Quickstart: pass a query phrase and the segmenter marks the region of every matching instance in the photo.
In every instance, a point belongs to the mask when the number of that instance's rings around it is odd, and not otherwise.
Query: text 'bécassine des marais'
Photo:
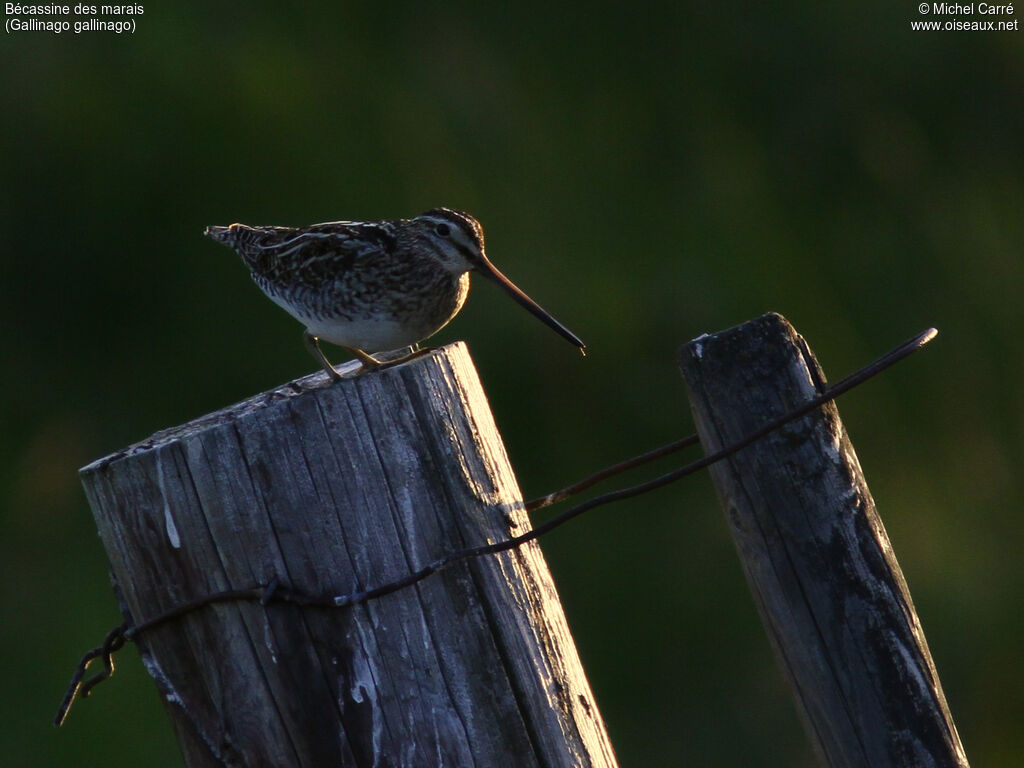
[[[73,6],[52,4],[33,4],[29,5],[12,3],[5,3],[5,12],[7,16],[25,15],[30,16],[92,15],[144,15],[144,8],[142,4],[126,5],[98,5],[78,4]]]

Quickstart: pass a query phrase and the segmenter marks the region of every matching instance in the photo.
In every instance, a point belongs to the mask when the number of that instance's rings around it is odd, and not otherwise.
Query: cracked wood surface
[[[205,594],[273,580],[310,594],[344,594],[390,582],[458,548],[505,539],[529,528],[516,481],[467,350],[460,342],[392,368],[346,379],[330,387],[320,372],[144,441],[83,468],[82,479],[109,557],[114,588],[126,618],[136,623]],[[242,602],[206,606],[137,638],[142,659],[156,682],[190,768],[221,766],[615,766],[615,759],[540,549],[533,541],[516,551],[455,565],[410,588],[354,608],[328,609]]]
[[[787,676],[807,732],[823,764],[836,768],[966,768],[968,763],[949,710],[908,589],[834,401],[711,467],[711,474],[750,587],[778,661]],[[825,389],[824,376],[807,344],[780,315],[770,314],[727,331],[695,339],[681,351],[681,367],[705,454],[736,442],[779,415],[805,404]]]

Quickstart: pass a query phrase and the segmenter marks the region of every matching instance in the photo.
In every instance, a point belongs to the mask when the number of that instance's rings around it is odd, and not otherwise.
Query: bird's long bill
[[[539,319],[585,353],[585,343],[571,331],[559,322],[529,297],[484,257],[478,267],[478,271],[499,285],[521,305]]]

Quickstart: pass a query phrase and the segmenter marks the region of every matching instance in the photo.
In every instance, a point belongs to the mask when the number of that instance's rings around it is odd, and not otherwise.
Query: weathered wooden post
[[[147,440],[83,468],[81,476],[111,563],[112,577],[125,617],[134,624],[214,592],[278,581],[307,594],[345,594],[393,581],[458,548],[505,539],[529,529],[519,490],[466,347],[457,343],[401,365],[329,385],[321,372]],[[140,634],[137,642],[145,664],[157,683],[189,767],[238,766],[615,766],[615,759],[541,552],[535,542],[507,553],[458,564],[412,587],[353,608],[329,609],[243,601],[208,605]]]
[[[825,765],[835,768],[943,768],[968,765],[905,581],[834,403],[828,404],[711,467],[711,473],[750,587],[779,662],[787,675],[809,736]],[[770,314],[727,331],[694,340],[681,351],[681,366],[704,451],[711,454],[825,391],[824,377],[810,349],[781,315]]]

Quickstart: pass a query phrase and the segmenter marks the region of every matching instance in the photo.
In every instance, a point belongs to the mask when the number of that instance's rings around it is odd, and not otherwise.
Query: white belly
[[[469,290],[469,274],[461,274],[447,289],[420,295],[420,302],[382,301],[359,308],[344,307],[333,316],[307,307],[304,303],[281,297],[261,285],[267,296],[306,326],[310,334],[330,343],[371,353],[399,349],[413,345],[429,337],[445,326],[458,313],[465,301]]]
[[[461,308],[468,290],[467,280],[454,308],[449,308],[451,314],[431,317],[409,317],[399,321],[389,315],[348,319],[311,317],[288,303],[271,296],[272,300],[305,325],[310,334],[335,345],[358,349],[368,353],[387,351],[409,347],[431,336],[445,326]]]
[[[321,339],[340,346],[359,349],[368,353],[392,350],[411,346],[436,332],[439,328],[432,329],[412,328],[405,324],[389,319],[362,319],[347,321],[325,320],[307,320],[297,318],[306,323],[308,332]]]

